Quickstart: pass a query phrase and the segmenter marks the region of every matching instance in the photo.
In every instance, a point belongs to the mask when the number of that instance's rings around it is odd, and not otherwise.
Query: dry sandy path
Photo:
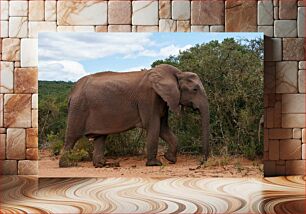
[[[254,177],[258,178],[262,177],[262,168],[263,166],[260,160],[251,161],[243,158],[222,158],[218,157],[210,158],[207,164],[200,166],[199,163],[199,157],[197,156],[180,155],[176,164],[170,164],[164,159],[162,155],[159,155],[159,159],[163,162],[164,165],[160,167],[145,167],[145,156],[137,156],[120,158],[114,159],[108,158],[108,161],[113,162],[119,162],[120,166],[119,167],[97,168],[93,167],[92,162],[83,162],[78,164],[78,167],[60,168],[58,166],[59,159],[44,155],[39,162],[39,176],[42,177],[146,177],[157,178],[180,177]]]

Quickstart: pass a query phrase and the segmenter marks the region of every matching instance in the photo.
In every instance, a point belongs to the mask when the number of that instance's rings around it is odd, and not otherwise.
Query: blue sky
[[[263,38],[263,33],[93,33],[83,32],[77,33],[40,33],[38,41],[39,77],[40,80],[54,80],[75,81],[83,76],[101,71],[120,71],[124,72],[128,71],[139,70],[143,68],[150,68],[150,66],[155,60],[167,58],[171,55],[177,55],[180,51],[188,49],[196,44],[206,43],[215,40],[222,41],[226,38],[245,39]]]

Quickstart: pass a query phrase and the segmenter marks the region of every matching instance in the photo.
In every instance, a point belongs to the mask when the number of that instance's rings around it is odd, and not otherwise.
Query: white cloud
[[[105,34],[89,33],[51,33],[45,34],[43,33],[39,35],[39,58],[42,60],[59,60],[63,59],[63,57],[67,60],[71,60],[78,61],[83,60],[96,59],[114,55],[116,54],[129,55],[133,55],[138,53],[142,51],[147,47],[154,45],[154,42],[149,38],[151,33],[139,33],[128,36],[128,34],[120,33],[109,33]]]
[[[118,72],[124,72],[137,71],[141,71],[143,69],[150,69],[150,66],[140,65],[142,66],[138,66],[125,69],[121,70],[118,70]]]
[[[82,64],[79,63],[75,61],[64,60],[61,60],[57,61],[47,61],[39,62],[39,67],[38,65],[39,73],[39,79],[42,80],[49,80],[49,81],[53,80],[74,81],[75,81],[84,76],[90,74],[85,71],[85,70]]]
[[[161,44],[158,44],[150,38],[151,33],[135,33],[131,34],[125,33],[107,33],[103,34],[91,33],[41,33],[39,36],[39,60],[62,60],[62,59],[75,61],[97,59],[118,54],[123,55],[123,57],[127,58],[143,56],[152,57],[159,57],[164,58],[173,55],[177,55],[180,50],[185,50],[191,47],[191,45],[186,45],[182,47],[172,44],[166,46]]]
[[[178,45],[171,42],[155,41],[151,33],[90,33],[86,32],[74,33],[65,33],[39,33],[38,46],[39,44],[39,79],[44,80],[54,80],[75,81],[79,79],[79,78],[92,72],[86,71],[82,64],[88,60],[101,60],[105,57],[118,57],[118,60],[123,59],[133,58],[137,60],[141,63],[142,57],[151,57],[157,59],[162,59],[170,56],[179,54],[179,51],[183,51],[191,47],[191,45]],[[117,70],[122,72],[140,70],[144,68],[150,68],[147,66],[135,66],[125,69]],[[93,70],[102,70],[98,67]]]
[[[171,45],[164,47],[163,47],[157,51],[151,50],[145,49],[147,50],[142,51],[139,55],[146,56],[154,57],[158,57],[165,58],[170,56],[171,55],[178,55],[180,51],[183,51],[188,49],[192,47],[192,45],[186,45],[182,47],[181,47],[171,44]]]

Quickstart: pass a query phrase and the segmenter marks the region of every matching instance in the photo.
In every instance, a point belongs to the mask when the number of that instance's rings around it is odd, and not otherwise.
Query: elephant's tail
[[[68,97],[68,103],[67,105],[68,111],[70,106],[71,100],[71,96]]]

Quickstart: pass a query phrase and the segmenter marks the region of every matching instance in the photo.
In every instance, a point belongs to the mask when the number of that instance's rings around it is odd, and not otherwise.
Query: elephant
[[[168,148],[164,155],[169,163],[176,163],[177,145],[177,138],[169,128],[168,121],[169,109],[173,112],[179,114],[181,107],[190,107],[200,112],[202,125],[201,129],[202,135],[201,143],[202,145],[203,161],[207,160],[209,152],[209,106],[207,94],[197,74],[190,72],[184,72],[171,65],[165,64],[161,64],[151,69],[128,72],[101,72],[85,76],[77,81],[69,96],[68,103],[68,111],[67,126],[64,147],[64,152],[71,150],[79,139],[84,136],[94,139],[93,164],[96,168],[105,166],[106,162],[104,155],[105,144],[108,135],[123,132],[135,128],[141,128],[146,130],[146,143],[147,157],[146,166],[158,166],[162,165],[161,161],[157,159],[157,155],[159,138],[163,139],[168,145]],[[61,161],[60,159],[59,166],[64,167]]]

